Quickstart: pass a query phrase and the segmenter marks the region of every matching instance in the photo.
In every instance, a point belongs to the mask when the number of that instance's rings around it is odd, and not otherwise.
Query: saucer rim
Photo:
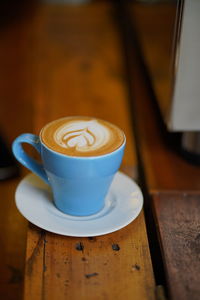
[[[22,179],[17,186],[15,193],[15,203],[18,210],[23,217],[29,222],[33,224],[43,230],[56,234],[72,237],[87,237],[102,236],[110,233],[115,232],[127,226],[139,216],[143,208],[144,201],[143,194],[140,188],[136,182],[130,177],[124,173],[120,171],[119,171],[115,174],[118,175],[123,176],[126,180],[131,181],[131,182],[138,193],[138,197],[136,198],[139,200],[139,204],[137,206],[134,210],[132,217],[126,218],[128,219],[122,223],[124,224],[118,225],[117,224],[111,229],[106,230],[102,230],[102,232],[97,232],[100,230],[98,229],[92,233],[85,233],[75,234],[68,232],[64,232],[64,230],[57,230],[52,227],[54,226],[47,226],[43,224],[42,224],[38,221],[32,220],[32,217],[28,216],[23,212],[19,206],[18,199],[17,199],[20,187],[25,183],[26,183],[27,179],[31,177],[37,177],[37,179],[42,181],[38,176],[31,172],[29,173],[23,178]],[[95,222],[95,220],[89,220],[91,223]],[[80,216],[72,216],[74,217],[81,218]],[[98,218],[101,219],[101,216]],[[55,208],[59,211],[56,207]],[[79,221],[80,223],[80,220],[76,220]],[[59,218],[58,215],[57,218]]]

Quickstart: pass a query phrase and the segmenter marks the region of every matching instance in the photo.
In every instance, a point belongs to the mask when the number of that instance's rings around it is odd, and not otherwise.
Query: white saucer
[[[68,236],[85,237],[104,235],[118,230],[124,227],[134,220],[139,214],[143,205],[143,197],[140,189],[134,181],[127,176],[120,172],[118,172],[115,176],[107,196],[104,208],[96,214],[84,217],[80,217],[68,215],[61,212],[54,206],[50,189],[42,180],[32,173],[26,176],[19,184],[16,191],[16,204],[18,209],[24,217],[32,223],[48,231],[59,234]]]

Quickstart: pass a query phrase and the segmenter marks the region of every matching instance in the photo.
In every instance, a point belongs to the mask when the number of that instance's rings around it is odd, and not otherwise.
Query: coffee
[[[97,156],[102,155],[113,152],[117,149],[124,143],[125,137],[123,131],[116,126],[106,121],[100,119],[87,117],[67,117],[60,119],[56,120],[48,124],[42,129],[41,134],[41,139],[44,144],[49,148],[57,152],[71,156]]]

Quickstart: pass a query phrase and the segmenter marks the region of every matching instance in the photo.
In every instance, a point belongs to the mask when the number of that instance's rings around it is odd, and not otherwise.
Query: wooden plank
[[[120,299],[125,296],[130,300],[134,294],[135,299],[154,299],[153,295],[152,278],[149,274],[149,251],[143,231],[144,223],[144,217],[142,213],[134,222],[127,227],[115,233],[100,237],[86,238],[80,238],[66,237],[46,232],[45,236],[40,229],[35,226],[29,227],[27,253],[25,291],[25,299],[57,299],[59,294],[59,299],[64,299],[68,298],[75,299],[111,299],[113,298]]]
[[[32,241],[27,244],[26,255],[26,267],[25,271],[26,283],[26,287],[24,291],[24,298],[27,299],[44,299],[43,296],[43,286],[44,272],[46,271],[45,267],[44,258],[46,240],[45,237],[45,231],[29,223],[27,239]]]
[[[34,132],[38,133],[44,124],[63,115],[91,115],[109,120],[124,129],[127,137],[127,146],[124,161],[124,165],[136,165],[136,160],[126,96],[126,87],[124,83],[123,62],[119,48],[120,43],[112,18],[113,11],[108,3],[97,2],[90,5],[72,7],[72,6],[40,5],[35,18],[32,39],[32,44],[34,71],[35,96],[34,100]],[[125,296],[129,299],[154,299],[154,290],[155,286],[143,213],[131,224],[118,232],[93,239],[65,237],[46,232],[43,265],[41,256],[32,264],[33,268],[32,276],[27,276],[27,265],[26,265],[25,288],[24,298],[29,300],[34,299],[34,290],[38,290],[38,299],[64,299],[68,298],[77,299],[120,299]],[[33,232],[29,229],[27,244],[27,263],[39,238],[39,233],[36,228]],[[35,274],[42,274],[39,281],[35,278]],[[81,250],[77,250],[77,245],[82,245]]]
[[[200,266],[199,255],[200,233],[200,193],[187,191],[183,192],[167,191],[169,192],[159,192],[153,195],[153,200],[156,219],[160,237],[161,244],[163,251],[163,256],[166,270],[168,286],[170,295],[170,299],[177,299],[188,300],[186,299],[199,300],[200,288],[199,284],[200,278],[199,272]]]
[[[144,235],[144,217],[142,213],[131,225],[115,233],[100,237],[88,238],[68,238],[47,233],[46,238],[45,260],[46,270],[44,277],[44,294],[47,299],[57,299],[58,294],[61,300],[67,298],[76,299],[121,299],[125,297],[130,300],[133,296],[137,299],[153,299],[152,278],[149,274],[148,270],[149,260],[149,252]]]

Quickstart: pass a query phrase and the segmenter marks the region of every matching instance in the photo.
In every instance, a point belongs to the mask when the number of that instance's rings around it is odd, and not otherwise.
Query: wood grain
[[[34,18],[31,41],[33,55],[34,101],[33,118],[34,130],[37,134],[44,124],[54,119],[67,115],[91,115],[109,120],[124,129],[127,137],[127,146],[124,161],[124,166],[136,166],[136,160],[128,107],[122,57],[119,49],[120,41],[112,19],[113,13],[112,8],[108,3],[98,2],[91,5],[77,6],[42,5],[38,7],[37,13]],[[155,287],[143,212],[132,224],[118,232],[93,239],[65,237],[46,232],[42,238],[39,228],[31,226],[28,232],[24,298],[30,300],[35,299],[35,292],[38,299],[120,299],[124,297],[137,300],[154,299],[154,291]]]
[[[78,238],[66,237],[46,232],[42,241],[40,230],[33,225],[29,229],[26,269],[25,294],[25,299],[59,299],[69,299],[121,299],[125,297],[130,300],[134,295],[134,299],[154,299],[153,284],[152,276],[149,276],[149,251],[144,234],[144,217],[142,213],[134,222],[125,228],[115,233],[99,237],[87,238]]]
[[[169,191],[167,192],[160,192],[153,195],[153,199],[155,215],[157,222],[166,270],[170,299],[179,299],[188,300],[186,299],[199,300],[200,288],[199,283],[200,277],[199,273],[200,265],[199,259],[200,247],[200,194],[196,192],[187,192]]]
[[[38,227],[36,231],[35,226],[29,223],[27,239],[29,241],[31,238],[31,243],[27,243],[26,256],[26,273],[25,275],[27,279],[26,282],[26,287],[25,291],[24,298],[29,299],[44,299],[43,296],[43,281],[45,269],[44,257],[45,249],[45,245],[46,241],[45,236],[45,231],[44,231],[40,229]]]

